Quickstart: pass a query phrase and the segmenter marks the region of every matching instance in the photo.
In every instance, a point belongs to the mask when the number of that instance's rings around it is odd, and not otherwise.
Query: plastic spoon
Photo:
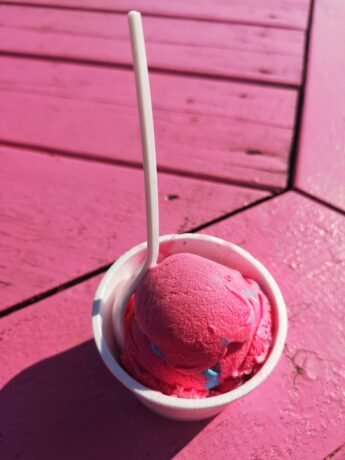
[[[114,309],[113,316],[113,323],[115,335],[118,345],[122,349],[124,345],[124,317],[127,305],[139,282],[150,267],[156,264],[159,252],[159,218],[156,155],[154,129],[151,96],[144,38],[141,15],[138,11],[130,11],[128,15],[133,60],[134,64],[137,98],[139,112],[141,136],[142,151],[145,185],[146,216],[147,236],[147,249],[146,258],[142,267],[129,281],[127,289],[123,290],[125,294],[116,296],[114,305],[119,307]]]

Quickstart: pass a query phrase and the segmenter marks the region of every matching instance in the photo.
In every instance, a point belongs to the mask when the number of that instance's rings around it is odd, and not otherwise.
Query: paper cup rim
[[[143,385],[128,374],[121,366],[111,353],[103,339],[102,324],[102,318],[99,312],[99,300],[103,298],[104,291],[113,273],[130,258],[148,246],[146,242],[138,244],[120,256],[107,271],[101,281],[96,291],[92,311],[92,326],[95,343],[102,358],[106,365],[115,377],[126,387],[141,399],[145,400],[153,405],[176,409],[195,410],[214,408],[228,404],[246,395],[261,385],[271,373],[276,366],[283,351],[287,333],[287,317],[286,306],[278,284],[265,266],[244,249],[234,244],[213,236],[202,234],[183,233],[160,236],[160,243],[176,240],[192,239],[212,243],[218,245],[224,245],[250,262],[263,277],[268,285],[277,306],[276,310],[277,325],[276,338],[268,357],[258,372],[247,381],[238,387],[228,392],[213,397],[195,399],[181,398],[166,395]]]

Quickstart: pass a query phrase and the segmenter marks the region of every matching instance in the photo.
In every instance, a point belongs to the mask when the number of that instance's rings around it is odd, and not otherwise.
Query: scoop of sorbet
[[[268,355],[272,339],[271,328],[271,309],[267,298],[255,281],[245,278],[237,271],[196,255],[181,253],[166,258],[159,264],[148,270],[138,287],[127,309],[125,321],[125,345],[121,358],[125,367],[132,376],[144,385],[169,395],[190,398],[201,398],[228,391],[240,385],[257,371]]]

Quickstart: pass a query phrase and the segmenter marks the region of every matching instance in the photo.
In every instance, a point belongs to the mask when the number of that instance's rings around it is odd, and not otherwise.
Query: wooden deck
[[[339,0],[268,0],[177,0],[173,2],[113,0],[12,0],[0,3],[0,183],[1,201],[0,238],[0,384],[0,459],[53,459],[244,459],[345,460],[345,289],[345,93],[343,81],[345,62],[339,43],[344,42],[345,2]],[[212,421],[185,424],[164,420],[145,409],[105,370],[92,341],[90,312],[94,290],[107,267],[126,250],[145,239],[145,220],[138,118],[126,16],[129,7],[141,10],[144,14],[156,130],[162,234],[200,231],[237,243],[253,253],[271,270],[281,287],[288,306],[289,332],[284,354],[276,371],[258,391],[234,403]]]

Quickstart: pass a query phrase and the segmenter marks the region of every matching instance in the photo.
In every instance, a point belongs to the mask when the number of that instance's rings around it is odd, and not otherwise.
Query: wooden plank
[[[296,179],[296,185],[303,190],[345,211],[345,89],[344,82],[345,64],[344,53],[339,44],[345,44],[345,3],[341,0],[335,0],[331,2],[321,0],[316,3],[312,32],[311,47],[309,62],[305,104],[304,109]]]
[[[0,221],[1,293],[0,310],[54,287],[112,261],[132,245],[145,239],[145,219],[143,189],[143,174],[140,170],[94,163],[71,159],[0,148],[1,162],[0,183],[2,210],[2,217]],[[178,177],[167,174],[159,174],[161,217],[161,233],[182,232],[241,207],[267,195],[269,193],[237,187]]]
[[[161,167],[238,182],[262,185],[272,188],[282,188],[286,185],[287,165],[292,138],[297,91],[195,78],[152,74],[151,80],[157,142],[158,162]],[[132,71],[20,59],[1,58],[0,89],[0,139],[18,143],[23,143],[85,154],[129,161],[140,162],[139,124],[136,105],[134,80]]]
[[[172,2],[161,2],[154,0],[110,0],[21,0],[20,4],[66,8],[69,9],[74,8],[82,10],[94,10],[120,12],[126,13],[131,9],[138,9],[143,13],[149,15],[168,16],[226,22],[241,23],[256,25],[271,26],[301,30],[306,30],[309,7],[309,0],[231,0],[231,2],[224,2],[224,0],[192,0],[187,2],[183,0],[176,0]],[[6,3],[18,3],[18,0],[7,0]]]
[[[258,27],[243,25],[233,25],[186,20],[147,17],[144,22],[148,59],[151,68],[242,79],[300,85],[301,79],[304,33],[300,31]],[[131,65],[132,61],[130,47],[127,18],[125,14],[110,14],[60,10],[0,6],[1,23],[0,30],[0,50],[24,54],[84,60],[99,63],[110,63]]]
[[[90,304],[99,279],[93,279],[0,320],[0,376],[4,386],[1,397],[0,421],[4,456],[11,458],[22,455],[27,459],[48,458],[54,460],[68,457],[72,454],[75,458],[114,458],[114,445],[117,458],[157,458],[196,459],[209,458],[220,460],[234,458],[244,460],[275,458],[283,459],[312,460],[324,458],[343,444],[345,410],[343,394],[344,386],[345,339],[343,320],[344,299],[340,294],[344,286],[345,241],[342,216],[293,193],[289,193],[233,217],[211,228],[207,232],[241,244],[264,262],[278,280],[287,301],[290,322],[287,345],[277,369],[262,387],[242,400],[234,403],[218,417],[207,423],[174,423],[151,414],[112,378],[101,362],[91,341],[90,320]]]

